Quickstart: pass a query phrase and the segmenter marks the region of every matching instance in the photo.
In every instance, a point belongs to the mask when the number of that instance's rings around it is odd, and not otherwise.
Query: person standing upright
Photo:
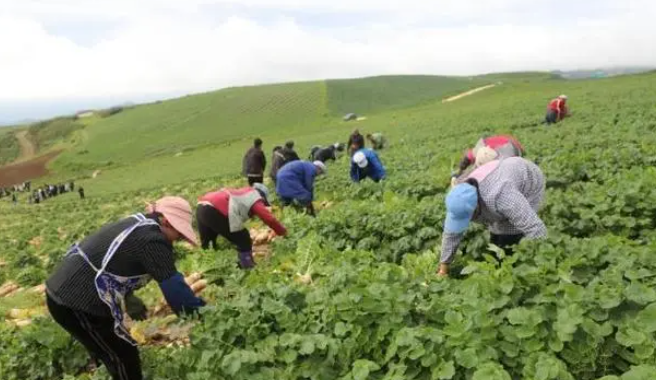
[[[254,145],[247,151],[243,159],[243,174],[247,177],[249,186],[251,186],[255,183],[263,183],[264,175],[264,171],[266,167],[266,159],[262,148],[263,142],[259,137],[254,140]]]

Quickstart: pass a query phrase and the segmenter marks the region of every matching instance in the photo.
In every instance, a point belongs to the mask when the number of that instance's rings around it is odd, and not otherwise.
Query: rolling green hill
[[[341,123],[341,114],[348,110],[369,115],[386,110],[401,109],[440,99],[445,96],[489,83],[485,80],[431,76],[390,76],[359,79],[293,83],[234,88],[139,106],[93,124],[86,132],[86,143],[80,145],[57,160],[56,168],[66,171],[91,170],[103,167],[121,166],[156,157],[167,157],[205,147],[222,147],[258,136],[274,139],[282,133],[287,137],[299,138],[321,132],[328,127]]]

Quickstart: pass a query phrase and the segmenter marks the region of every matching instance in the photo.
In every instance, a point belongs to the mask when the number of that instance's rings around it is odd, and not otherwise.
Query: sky
[[[107,106],[125,102],[140,102],[239,85],[391,74],[469,75],[493,72],[540,70],[564,70],[616,66],[656,66],[656,1],[646,0],[370,0],[0,0],[0,122],[47,117],[80,109]]]

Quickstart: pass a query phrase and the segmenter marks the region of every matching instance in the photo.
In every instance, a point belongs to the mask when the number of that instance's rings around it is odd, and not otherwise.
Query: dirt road
[[[479,87],[468,91],[448,98],[442,100],[442,103],[450,102],[461,99],[461,98],[472,95],[479,92],[495,87],[498,84],[491,84],[485,86]]]
[[[19,143],[21,152],[18,160],[23,161],[21,160],[26,160],[32,158],[36,153],[36,149],[35,145],[31,142],[27,136],[28,131],[24,130],[26,131],[21,131],[16,133],[16,137]]]
[[[36,179],[49,173],[46,166],[48,162],[57,156],[62,151],[59,150],[28,160],[0,167],[0,187],[10,186],[15,184],[19,184],[25,181]]]

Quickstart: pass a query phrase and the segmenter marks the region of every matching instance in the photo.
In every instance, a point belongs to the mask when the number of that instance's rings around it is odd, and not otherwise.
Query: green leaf
[[[621,380],[652,380],[656,379],[656,367],[647,365],[642,365],[638,366],[635,366],[621,376]]]
[[[511,380],[510,374],[500,365],[496,363],[487,363],[478,367],[472,376],[472,380]]]
[[[473,368],[478,365],[478,359],[475,349],[470,348],[463,350],[456,350],[455,356],[457,363],[461,366],[469,369]]]
[[[376,363],[368,360],[360,359],[354,362],[352,372],[353,380],[366,380],[371,372],[379,370],[380,366]]]
[[[605,376],[601,378],[597,379],[598,380],[619,380],[621,379],[617,376],[612,375],[608,376]]]
[[[449,361],[447,362],[443,362],[438,366],[434,368],[431,374],[431,380],[448,380],[452,379],[455,374],[455,367],[453,361]]]
[[[643,284],[633,282],[624,291],[625,296],[630,300],[639,304],[644,305],[656,301],[656,290]]]
[[[536,371],[535,375],[537,380],[549,380],[557,378],[560,370],[560,364],[558,360],[548,355],[541,355],[537,362],[535,367]]]
[[[636,323],[640,326],[642,330],[648,333],[656,332],[656,303],[652,303],[646,307],[646,308],[639,312],[636,318]]]
[[[307,338],[302,341],[299,351],[300,354],[305,355],[310,355],[314,352],[315,348],[315,344],[314,343],[310,338]]]
[[[641,332],[631,328],[622,328],[617,332],[616,337],[617,342],[625,346],[629,347],[643,343],[647,337]]]
[[[609,286],[603,286],[600,290],[597,296],[598,301],[600,306],[604,309],[611,309],[617,307],[621,302],[621,295],[618,289],[607,287]]]
[[[340,322],[342,321],[336,323],[334,331],[336,337],[342,337],[346,335],[346,334],[349,330],[348,326],[343,322]]]

